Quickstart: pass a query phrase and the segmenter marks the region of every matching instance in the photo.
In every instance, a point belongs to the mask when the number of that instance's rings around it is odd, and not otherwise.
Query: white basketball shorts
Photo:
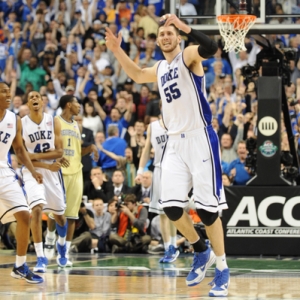
[[[0,171],[0,220],[3,224],[15,221],[14,214],[20,211],[30,211],[23,191],[16,177],[16,174],[14,170],[9,168],[1,168]]]
[[[175,206],[184,208],[188,203],[187,195],[193,186],[194,201],[197,209],[203,209],[210,212],[216,212],[222,209],[228,208],[226,202],[225,195],[222,183],[222,176],[220,154],[219,141],[217,135],[211,126],[175,135],[170,135],[166,145],[162,160],[162,178],[161,182],[162,186],[161,203],[163,207]]]
[[[37,172],[41,173],[43,176],[43,184],[38,184],[31,174],[26,168],[22,168],[22,172],[24,184],[25,192],[26,190],[27,200],[28,204],[31,209],[35,206],[39,204],[43,204],[43,211],[53,213],[57,215],[63,215],[66,207],[65,198],[65,194],[63,180],[61,172],[52,172],[48,170],[41,168],[36,168]]]

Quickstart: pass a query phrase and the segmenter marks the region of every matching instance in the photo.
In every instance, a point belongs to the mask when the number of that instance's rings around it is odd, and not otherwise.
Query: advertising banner
[[[241,187],[229,187],[225,188],[226,197],[229,209],[223,211],[222,223],[223,221],[226,252],[229,255],[279,255],[283,256],[300,255],[300,187],[296,186],[294,187],[274,186],[266,187],[260,186],[256,187],[246,186]]]

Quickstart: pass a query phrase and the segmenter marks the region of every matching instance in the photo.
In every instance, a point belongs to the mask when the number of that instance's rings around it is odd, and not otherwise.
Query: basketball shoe
[[[69,255],[67,252],[66,256],[67,260],[66,267],[72,267],[73,266],[73,262],[69,259]]]
[[[25,279],[26,281],[26,282],[34,284],[42,283],[44,281],[43,278],[38,275],[35,274],[31,271],[29,269],[26,263],[23,264],[23,265],[17,268],[15,265],[10,275],[14,278],[19,279]]]
[[[56,246],[58,253],[56,260],[58,265],[61,267],[65,267],[67,264],[68,260],[66,256],[66,242],[63,246],[61,245],[57,242],[56,241]]]
[[[35,267],[33,269],[34,272],[45,273],[46,271],[46,270],[48,263],[48,259],[45,257],[37,257],[37,263]]]
[[[172,245],[170,245],[168,249],[165,253],[164,257],[163,257],[158,261],[161,263],[171,263],[175,261],[179,255],[180,254],[179,250]]]
[[[215,271],[215,276],[213,280],[210,284],[212,287],[209,293],[209,296],[214,297],[224,297],[228,295],[228,289],[230,282],[230,276],[229,269],[227,268],[222,271],[221,271],[216,268]]]
[[[186,279],[186,284],[189,286],[194,286],[198,284],[204,279],[205,275],[206,272],[209,267],[215,263],[216,257],[214,253],[211,248],[212,247],[208,247],[204,252],[196,252],[195,251],[192,265],[192,269],[189,273]]]
[[[55,239],[50,238],[46,237],[44,247],[44,251],[45,257],[49,260],[51,260],[55,255]]]

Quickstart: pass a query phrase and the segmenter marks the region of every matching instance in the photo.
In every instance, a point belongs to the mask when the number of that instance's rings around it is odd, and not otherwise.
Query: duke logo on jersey
[[[29,116],[26,116],[21,119],[23,127],[23,139],[27,148],[28,152],[33,153],[39,153],[48,151],[50,149],[55,149],[55,138],[53,124],[53,118],[51,115],[44,113],[43,115],[43,119],[40,124],[37,124],[30,119]]]
[[[2,131],[0,131],[0,142],[5,143],[3,144],[7,144],[8,140],[11,135],[8,133],[6,133]]]

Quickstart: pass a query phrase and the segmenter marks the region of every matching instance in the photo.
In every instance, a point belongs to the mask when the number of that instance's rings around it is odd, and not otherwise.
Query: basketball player
[[[162,236],[164,242],[165,254],[159,261],[161,263],[169,263],[174,262],[177,258],[179,254],[176,243],[176,228],[172,222],[168,219],[159,203],[161,192],[161,182],[160,184],[161,174],[160,163],[164,147],[167,141],[167,136],[166,131],[161,123],[160,124],[161,120],[157,120],[149,124],[147,131],[147,136],[146,140],[145,145],[142,152],[139,164],[138,174],[136,180],[141,180],[141,176],[143,172],[144,168],[146,164],[149,159],[151,150],[151,144],[154,149],[155,154],[153,164],[155,166],[153,174],[153,178],[150,196],[151,196],[151,200],[149,206],[149,211],[154,213],[159,214],[160,222],[160,228]]]
[[[68,220],[68,225],[66,241],[66,251],[69,252],[69,251],[75,228],[75,221],[78,217],[79,208],[82,201],[83,185],[83,181],[81,157],[87,154],[93,155],[93,159],[97,162],[99,157],[97,147],[93,144],[84,148],[82,147],[81,134],[77,123],[72,117],[80,113],[80,105],[75,97],[71,95],[65,95],[60,98],[59,106],[62,110],[62,114],[54,118],[60,123],[61,129],[61,133],[63,144],[64,157],[68,160],[70,164],[68,168],[62,168],[62,171],[66,194],[66,206],[65,215]],[[46,237],[45,247],[49,250],[55,250],[50,247],[54,245],[53,241],[55,238],[55,229],[53,220],[49,219]],[[72,262],[68,260],[67,262],[67,266],[72,266]]]
[[[3,224],[17,220],[16,237],[17,244],[16,255],[16,261],[10,276],[19,279],[24,279],[29,283],[42,283],[44,279],[30,271],[26,263],[26,256],[28,244],[30,227],[30,218],[29,209],[24,195],[16,177],[16,173],[8,162],[8,153],[12,145],[15,153],[20,161],[25,165],[37,182],[41,184],[43,181],[42,175],[36,172],[24,147],[21,134],[22,130],[21,119],[8,109],[11,103],[11,95],[9,87],[4,83],[0,81],[0,220]]]
[[[199,31],[192,29],[178,19],[176,15],[167,14],[162,17],[157,36],[157,44],[161,49],[166,59],[158,62],[152,67],[142,69],[131,60],[120,47],[122,38],[121,33],[116,38],[109,28],[106,28],[106,45],[114,54],[128,76],[138,83],[157,82],[162,100],[162,108],[163,124],[167,130],[168,138],[162,160],[162,186],[161,203],[165,213],[174,223],[177,228],[188,240],[193,246],[195,252],[192,268],[186,279],[187,286],[193,286],[200,283],[204,278],[207,269],[216,261],[215,277],[211,285],[210,296],[220,297],[228,295],[229,271],[225,257],[223,232],[221,220],[218,216],[218,210],[227,208],[222,184],[219,143],[218,138],[211,125],[212,115],[206,96],[204,72],[201,61],[213,55],[217,50],[217,44]],[[206,231],[214,250],[206,245],[204,240],[200,239],[188,215],[183,209],[188,203],[186,196],[193,185],[194,199],[198,215],[206,227]],[[195,40],[200,46],[196,45],[190,46],[181,51],[180,47],[181,39],[179,29]]]
[[[27,103],[30,113],[21,119],[23,130],[22,134],[23,140],[33,164],[39,172],[43,175],[44,181],[43,185],[38,185],[35,181],[30,172],[25,168],[22,170],[25,189],[29,206],[32,211],[31,228],[35,249],[37,256],[37,263],[33,270],[37,272],[45,273],[48,261],[44,254],[42,238],[42,211],[52,213],[56,222],[56,227],[59,237],[56,245],[58,252],[57,263],[60,267],[64,267],[67,263],[66,252],[66,242],[67,222],[64,213],[66,205],[65,204],[64,187],[60,169],[61,165],[57,160],[61,158],[63,154],[63,148],[60,131],[61,129],[59,121],[55,119],[50,115],[43,112],[43,101],[41,96],[36,90],[29,93]]]

